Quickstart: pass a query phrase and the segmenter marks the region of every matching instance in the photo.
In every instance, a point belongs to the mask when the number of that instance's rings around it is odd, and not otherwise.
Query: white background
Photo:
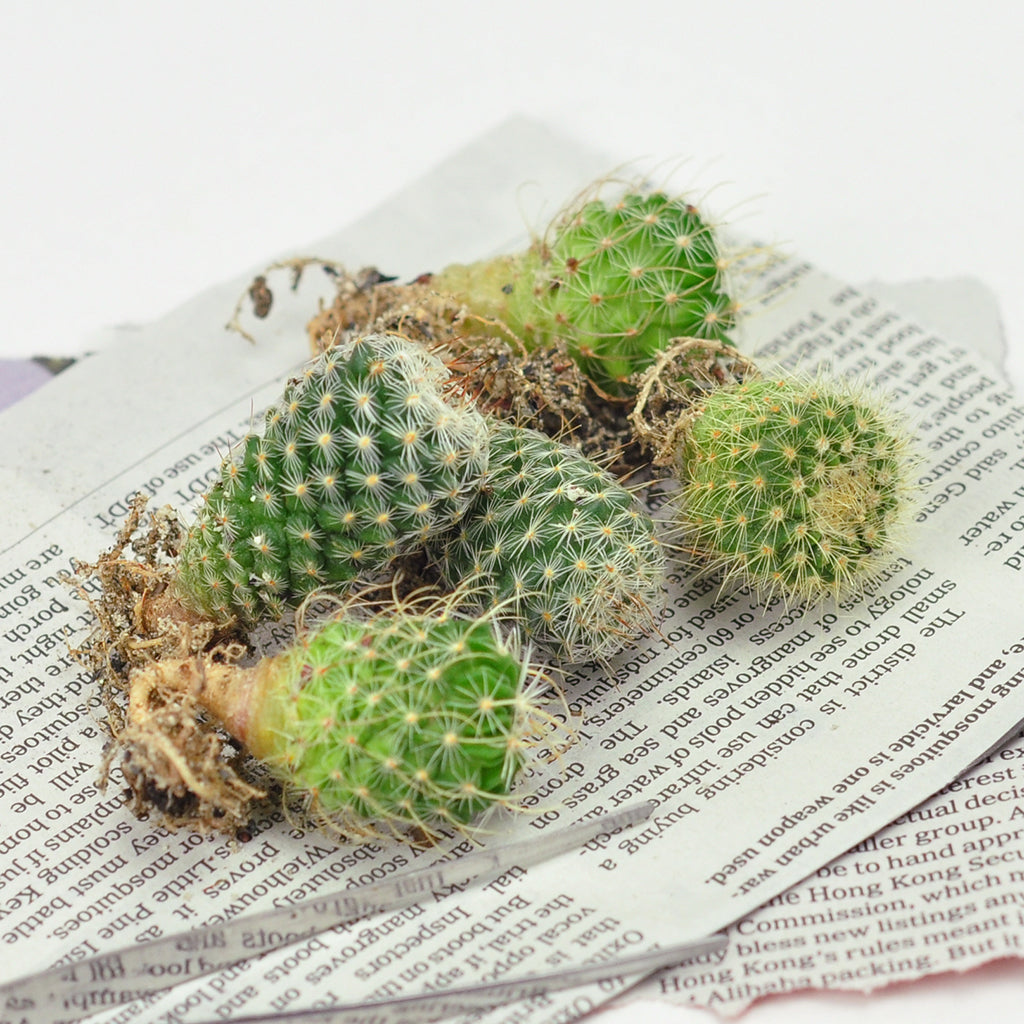
[[[99,327],[154,319],[200,290],[342,227],[503,118],[521,113],[640,169],[684,163],[684,175],[739,232],[783,244],[851,282],[974,275],[993,289],[1003,311],[1012,376],[1024,381],[1024,16],[1012,2],[823,2],[520,0],[512,2],[226,2],[0,2],[0,357],[76,353]],[[879,997],[807,996],[767,1001],[746,1015],[753,1024],[823,1019],[902,1022],[1016,1019],[1022,974],[1005,965],[907,987]],[[602,1021],[673,1022],[713,1019],[697,1011],[647,1004],[602,1014]]]

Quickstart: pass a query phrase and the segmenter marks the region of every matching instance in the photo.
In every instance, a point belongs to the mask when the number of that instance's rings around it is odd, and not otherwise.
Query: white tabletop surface
[[[0,0],[0,357],[79,353],[95,331],[114,324],[151,321],[200,290],[356,219],[458,148],[511,115],[524,114],[637,167],[684,163],[686,172],[743,233],[781,242],[850,282],[977,276],[993,290],[1003,311],[1012,377],[1024,381],[1024,8],[1008,2],[865,0],[855,3],[579,0],[326,2],[239,0],[115,3]],[[935,979],[870,998],[818,994],[768,1000],[745,1015],[752,1024],[803,1020],[916,1021],[1016,1020],[1024,973],[1005,963],[964,976]],[[667,1024],[714,1019],[707,1011],[647,1003],[603,1012],[601,1021]]]

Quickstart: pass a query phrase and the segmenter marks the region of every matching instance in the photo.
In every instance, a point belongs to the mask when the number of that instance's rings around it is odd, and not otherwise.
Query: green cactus
[[[501,322],[532,348],[562,338],[576,361],[596,387],[614,397],[627,397],[634,392],[628,378],[646,368],[672,338],[682,336],[724,341],[736,318],[736,304],[730,296],[725,279],[726,260],[711,226],[689,201],[657,191],[629,191],[614,203],[590,198],[565,211],[527,251],[471,265],[451,265],[433,277],[434,288],[460,296],[474,314]]]
[[[459,515],[467,504],[486,467],[486,428],[484,419],[469,403],[442,393],[449,374],[438,357],[396,334],[374,334],[341,344],[310,363],[302,377],[289,383],[280,402],[267,413],[262,435],[253,434],[223,463],[220,480],[208,493],[181,551],[176,591],[184,606],[220,621],[233,616],[245,623],[280,613],[315,590],[346,583],[358,575],[383,570],[398,555]]]
[[[499,615],[515,619],[528,640],[548,650],[564,662],[607,658],[653,625],[652,607],[661,593],[665,572],[664,557],[652,520],[635,496],[598,465],[536,431],[495,420],[490,430],[490,463],[484,486],[455,530],[429,546],[448,585],[472,579],[471,597],[480,608],[495,609]]]
[[[911,507],[912,440],[906,430],[878,399],[862,388],[840,381],[761,378],[710,391],[695,408],[691,424],[677,450],[676,471],[682,486],[680,512],[685,548],[728,578],[738,579],[765,597],[778,593],[798,602],[854,593],[888,558]]]
[[[304,816],[326,829],[349,838],[387,837],[421,839],[447,827],[460,828],[492,807],[517,808],[512,789],[532,743],[553,726],[538,699],[547,679],[524,663],[515,647],[502,640],[492,620],[459,618],[446,608],[421,611],[400,606],[365,622],[346,612],[301,638],[294,646],[247,669],[211,656],[159,662],[133,677],[130,760],[147,765],[160,789],[181,789],[174,781],[181,760],[162,757],[169,740],[149,741],[156,717],[148,711],[156,693],[158,706],[165,707],[170,693],[188,694],[282,782],[290,804],[301,803]],[[222,761],[205,769],[209,779],[202,783],[203,765],[185,764],[186,782],[206,798],[226,770]]]

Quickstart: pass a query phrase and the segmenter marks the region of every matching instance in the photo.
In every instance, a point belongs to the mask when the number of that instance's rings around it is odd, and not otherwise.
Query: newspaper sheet
[[[728,929],[729,947],[720,955],[704,957],[692,967],[663,972],[629,994],[641,998],[662,998],[711,1008],[723,1016],[734,1016],[761,997],[808,989],[870,991],[937,973],[968,970],[990,961],[1024,956],[1024,778],[1018,765],[1024,761],[1024,744],[1020,733],[936,795]],[[923,323],[940,327],[949,338],[967,338],[993,362],[1002,362],[1005,347],[994,297],[977,281],[956,280],[893,286],[872,283],[866,290],[902,308],[912,308]]]
[[[647,825],[593,841],[567,859],[507,874],[485,886],[441,895],[388,918],[362,921],[157,997],[149,1006],[95,1007],[103,1021],[195,1021],[397,994],[618,956],[709,934],[753,912],[931,796],[1024,716],[1024,627],[1002,611],[1020,603],[1024,562],[1023,410],[990,366],[800,260],[781,258],[762,269],[759,289],[771,296],[747,323],[765,359],[806,367],[827,356],[838,372],[867,377],[888,388],[915,415],[929,458],[921,473],[926,498],[908,542],[861,600],[806,610],[763,606],[744,592],[676,572],[658,636],[618,658],[610,671],[589,665],[566,682],[568,707],[582,718],[578,742],[560,762],[532,771],[533,814],[497,823],[492,843],[532,835],[646,798],[659,807]],[[0,805],[9,823],[0,842],[0,933],[8,978],[45,966],[390,875],[425,859],[469,849],[457,836],[428,854],[397,846],[338,847],[275,816],[252,823],[250,842],[236,846],[215,835],[169,834],[128,816],[116,787],[98,791],[95,770],[104,741],[94,684],[67,653],[92,627],[89,612],[60,581],[72,558],[91,558],[108,545],[136,492],[185,508],[205,489],[221,459],[304,356],[303,309],[277,314],[254,346],[222,328],[246,278],[211,290],[155,325],[74,367],[4,415],[5,544],[0,556]],[[372,262],[402,275],[513,245],[517,234],[516,187],[527,178],[543,181],[553,204],[605,168],[599,160],[526,124],[514,124],[469,149],[383,210],[315,250],[354,267]],[[598,1005],[621,989],[622,981],[497,1009],[488,1021],[562,1021]],[[864,917],[889,916],[899,934],[920,924],[894,892],[854,894],[851,877],[822,875],[809,884],[819,904],[852,898]],[[975,835],[992,842],[1008,831],[1015,804],[994,801],[977,809]],[[958,836],[938,833],[920,849],[936,854]],[[805,952],[824,973],[831,950],[824,944]],[[1005,842],[976,851],[983,860],[1007,851]],[[1010,875],[1003,861],[981,870]]]

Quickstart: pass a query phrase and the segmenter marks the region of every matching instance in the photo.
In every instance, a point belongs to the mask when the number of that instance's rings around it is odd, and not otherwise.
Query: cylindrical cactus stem
[[[597,389],[612,397],[628,397],[634,392],[629,378],[647,367],[672,338],[681,336],[724,341],[735,323],[737,307],[726,283],[727,259],[712,226],[690,201],[663,192],[633,189],[612,202],[586,197],[565,210],[527,251],[469,265],[452,265],[433,276],[435,288],[458,295],[476,315],[499,322],[531,348],[560,338]]]
[[[214,819],[226,769],[223,763],[193,765],[185,752],[168,750],[167,730],[160,730],[156,717],[179,693],[194,700],[282,782],[287,802],[300,805],[309,820],[346,838],[395,838],[422,841],[444,828],[460,829],[492,808],[518,808],[513,788],[533,744],[541,744],[557,725],[541,706],[547,677],[523,661],[515,644],[502,639],[492,620],[461,618],[444,608],[424,611],[400,607],[365,622],[344,614],[299,639],[294,646],[247,669],[211,656],[155,663],[133,676],[129,715],[127,776],[139,791],[177,793],[190,790]],[[226,806],[238,817],[237,784],[227,794]]]
[[[397,334],[364,335],[325,352],[289,383],[281,400],[267,412],[262,433],[250,435],[223,463],[220,479],[207,494],[181,550],[173,595],[188,608],[219,622],[233,617],[245,624],[280,614],[320,588],[336,589],[360,575],[382,572],[400,555],[418,547],[438,529],[449,525],[468,504],[487,466],[486,428],[483,416],[457,392],[445,393],[449,373],[439,358]]]
[[[764,597],[781,595],[791,602],[815,602],[826,597],[844,597],[856,592],[889,558],[913,507],[912,469],[916,462],[910,431],[876,396],[861,386],[838,380],[764,377],[710,391],[692,407],[692,419],[676,451],[676,471],[682,487],[678,516],[683,533],[682,547],[703,565],[745,584]]]
[[[651,628],[664,583],[665,561],[653,521],[634,493],[622,486],[609,473],[574,450],[533,430],[494,420],[490,432],[490,463],[484,486],[455,529],[430,547],[447,585],[470,581],[469,601],[515,621],[527,639],[565,663],[608,658]]]

